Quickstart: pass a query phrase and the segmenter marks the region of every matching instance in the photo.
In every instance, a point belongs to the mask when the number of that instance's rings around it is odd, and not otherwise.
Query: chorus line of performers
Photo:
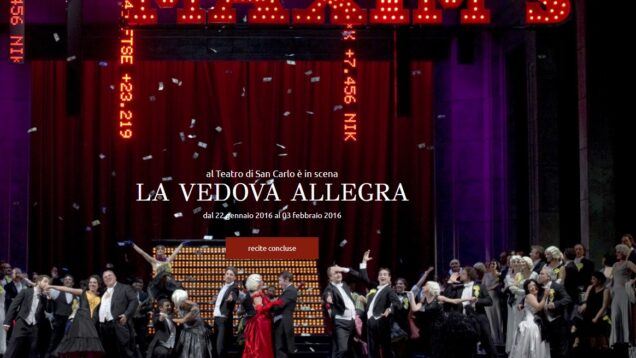
[[[482,356],[496,357],[498,345],[512,358],[533,357],[569,357],[577,347],[603,350],[630,343],[632,333],[636,255],[632,237],[626,234],[615,250],[615,261],[606,255],[603,271],[595,271],[593,263],[585,257],[585,248],[579,244],[562,252],[556,247],[532,246],[529,257],[520,252],[502,253],[500,260],[463,267],[456,258],[450,261],[448,274],[441,280],[428,279],[433,271],[430,267],[408,292],[405,279],[398,278],[394,285],[389,268],[378,268],[377,281],[370,278],[367,270],[371,257],[369,251],[365,252],[358,270],[334,265],[327,269],[328,281],[321,296],[332,337],[332,357],[470,357],[480,352]],[[121,246],[131,246],[152,265],[153,273],[147,292],[143,291],[143,281],[137,280],[130,286],[118,281],[113,269],[106,269],[101,276],[91,275],[82,289],[74,288],[73,276],[38,275],[29,280],[6,262],[1,262],[0,291],[4,328],[0,337],[0,354],[7,358],[35,356],[178,357],[226,357],[235,340],[242,343],[242,356],[246,358],[290,357],[295,354],[293,314],[298,295],[291,273],[284,271],[279,274],[280,297],[274,297],[265,290],[262,276],[253,273],[241,284],[233,267],[226,269],[214,303],[212,328],[201,316],[198,306],[171,276],[171,263],[185,243],[179,246],[170,257],[166,257],[164,247],[157,247],[155,257],[150,256],[131,242],[123,242]],[[240,314],[239,337],[233,337],[234,314]],[[156,334],[150,340],[146,335],[149,314]]]

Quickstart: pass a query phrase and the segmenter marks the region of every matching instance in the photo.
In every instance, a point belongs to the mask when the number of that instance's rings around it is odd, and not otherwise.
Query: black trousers
[[[488,357],[495,358],[497,357],[497,354],[494,342],[492,338],[490,326],[487,316],[483,313],[475,313],[474,317],[479,325],[479,339],[484,349],[487,353]]]
[[[283,358],[292,357],[295,350],[293,332],[290,332],[291,336],[286,333],[284,323],[282,318],[274,322],[274,331],[273,329],[274,340],[275,358]]]
[[[113,321],[103,323],[98,323],[98,332],[104,348],[106,358],[116,358],[123,357],[132,358],[137,357],[138,353],[135,348],[134,343],[133,331],[130,325],[122,325]]]
[[[65,333],[66,325],[68,320],[68,316],[55,315],[54,317],[53,328],[50,341],[47,352],[49,356],[53,353],[63,338]]]
[[[228,349],[232,344],[232,337],[233,331],[232,320],[227,318],[219,317],[214,317],[215,344],[214,350],[215,350],[217,358],[226,358]]]
[[[355,320],[346,320],[334,319],[333,345],[332,350],[334,355],[336,358],[349,357],[353,357],[353,342],[355,326]]]
[[[153,349],[153,351],[151,357],[154,358],[168,358],[172,357],[173,350],[160,345],[161,344],[157,344]]]
[[[563,358],[568,357],[569,343],[568,330],[566,322],[563,317],[559,317],[550,322],[547,323],[547,329],[549,340],[551,355],[552,358]]]
[[[32,356],[36,353],[38,340],[38,329],[37,325],[28,325],[23,319],[18,318],[15,325],[4,356],[6,358],[23,358]]]
[[[377,319],[373,317],[367,320],[368,346],[369,352],[368,357],[373,358],[380,357],[380,352],[382,352],[382,358],[389,358],[393,357],[391,346],[391,323],[389,318],[383,317]]]

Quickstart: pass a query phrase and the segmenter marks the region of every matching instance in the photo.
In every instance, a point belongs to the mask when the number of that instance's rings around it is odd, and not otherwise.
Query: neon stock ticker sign
[[[176,8],[176,24],[204,25],[211,24],[233,24],[244,21],[251,24],[288,25],[292,24],[317,25],[329,24],[334,25],[442,25],[444,17],[444,10],[452,10],[459,11],[459,22],[463,25],[486,25],[491,23],[491,14],[484,0],[417,0],[417,6],[410,8],[405,6],[404,0],[377,0],[374,8],[361,7],[355,0],[313,0],[306,8],[291,8],[283,7],[282,0],[216,0],[215,5],[208,9],[201,7],[201,0],[183,0],[183,5],[179,5],[182,1],[174,0],[125,0],[131,4],[127,21],[131,25],[151,25],[158,24],[158,12]],[[535,25],[551,25],[565,22],[571,11],[571,0],[525,0],[525,23]],[[250,5],[245,19],[238,19],[234,5]],[[325,9],[330,8],[328,18]]]

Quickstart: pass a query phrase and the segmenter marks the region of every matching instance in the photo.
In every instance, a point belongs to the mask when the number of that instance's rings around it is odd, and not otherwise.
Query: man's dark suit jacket
[[[12,321],[22,319],[25,324],[31,309],[31,305],[34,294],[34,288],[28,288],[22,290],[13,300],[7,312],[4,323],[6,325],[11,325]],[[41,296],[35,314],[35,318],[37,323],[43,322],[45,309],[48,301],[45,296]],[[19,330],[14,330],[13,334],[17,337],[24,333]]]

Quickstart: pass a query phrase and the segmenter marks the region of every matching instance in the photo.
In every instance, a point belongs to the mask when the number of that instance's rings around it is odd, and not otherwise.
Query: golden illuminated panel
[[[213,319],[214,300],[222,284],[225,269],[229,266],[235,267],[238,272],[237,282],[242,283],[250,274],[255,273],[262,274],[264,281],[264,286],[276,286],[276,296],[281,293],[278,283],[278,275],[283,271],[290,271],[294,277],[294,285],[299,288],[296,308],[294,315],[295,335],[325,334],[321,302],[318,270],[316,260],[289,260],[285,261],[263,260],[225,260],[225,247],[184,247],[172,263],[172,270],[174,278],[181,283],[188,292],[190,299],[198,303],[204,319],[211,323]],[[167,256],[172,253],[175,247],[166,247]],[[235,313],[235,330],[238,325],[238,318]]]

